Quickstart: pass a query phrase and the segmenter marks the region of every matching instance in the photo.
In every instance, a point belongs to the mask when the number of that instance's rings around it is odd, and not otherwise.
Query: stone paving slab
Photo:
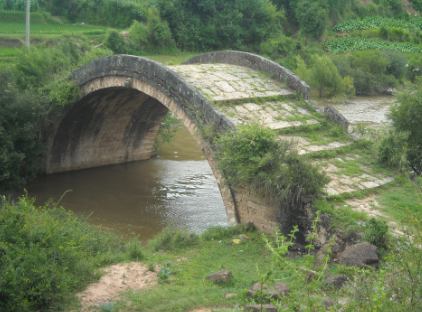
[[[287,99],[280,101],[268,101],[261,103],[247,102],[246,99],[293,94],[292,90],[261,73],[251,69],[234,65],[220,64],[198,64],[196,65],[182,65],[169,67],[177,72],[198,89],[211,101],[223,103],[220,107],[221,112],[232,121],[235,125],[255,123],[277,130],[306,125],[319,124],[318,118],[312,112],[291,102]],[[324,188],[327,195],[336,195],[374,188],[393,181],[394,178],[374,173],[370,167],[361,166],[353,176],[345,175],[340,167],[348,162],[355,162],[359,155],[349,155],[327,160],[320,160],[314,163],[321,165],[321,170],[326,172],[332,181]],[[326,144],[316,144],[310,139],[296,135],[279,135],[278,139],[293,141],[300,155],[327,150],[334,150],[348,145],[352,142],[338,142],[326,137]],[[229,103],[238,100],[246,103],[235,105]],[[362,210],[368,209],[366,205]]]
[[[270,101],[259,104],[253,103],[246,103],[233,106],[228,105],[221,107],[221,111],[236,125],[244,123],[244,124],[256,122],[275,130],[291,127],[295,127],[305,124],[314,124],[319,123],[311,113],[307,110],[297,106],[292,103],[285,103],[277,101]],[[299,119],[304,121],[298,121],[293,119]]]
[[[327,162],[326,164],[322,165],[321,170],[326,172],[331,179],[331,181],[324,190],[328,195],[337,195],[345,193],[351,193],[356,191],[368,189],[375,188],[394,181],[393,177],[384,176],[378,173],[376,174],[370,171],[372,170],[368,168],[369,173],[364,173],[358,176],[353,177],[343,174],[337,174],[340,169],[333,164]],[[341,159],[341,161],[345,161],[345,159]]]
[[[223,102],[241,100],[252,98],[279,96],[286,96],[295,93],[286,86],[276,81],[269,78],[265,75],[257,71],[247,68],[234,65],[222,64],[197,64],[195,65],[187,65],[169,66],[205,95],[210,100],[214,102]]]

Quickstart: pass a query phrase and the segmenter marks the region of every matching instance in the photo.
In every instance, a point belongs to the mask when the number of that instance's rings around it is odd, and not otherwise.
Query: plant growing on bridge
[[[327,176],[307,161],[304,156],[299,156],[293,146],[293,142],[278,141],[275,134],[271,129],[262,127],[258,125],[240,126],[239,130],[224,134],[215,141],[217,163],[230,187],[238,187],[245,183],[249,183],[263,195],[268,196],[276,202],[282,201],[288,204],[294,204],[300,201],[302,195],[316,195],[329,180]]]

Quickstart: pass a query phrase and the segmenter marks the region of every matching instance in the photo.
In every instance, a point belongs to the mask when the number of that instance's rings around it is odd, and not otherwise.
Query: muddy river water
[[[149,160],[130,163],[48,175],[39,178],[31,182],[27,187],[29,194],[37,197],[37,204],[42,204],[51,197],[57,201],[68,190],[73,190],[64,196],[59,204],[73,211],[77,214],[88,216],[91,223],[125,234],[133,233],[139,236],[142,241],[146,241],[159,232],[167,225],[171,223],[178,227],[185,227],[192,231],[199,232],[212,225],[227,225],[228,223],[224,205],[212,171],[201,149],[185,127],[176,133],[176,139],[173,145],[166,145],[159,149],[158,156]]]
[[[89,216],[88,220],[92,223],[123,234],[137,234],[143,242],[159,232],[167,225],[172,223],[178,227],[185,227],[192,231],[199,232],[212,225],[228,225],[227,218],[223,202],[213,174],[201,150],[186,128],[182,128],[176,135],[176,139],[173,145],[165,145],[159,149],[158,156],[149,160],[119,165],[109,166],[43,176],[31,182],[27,187],[29,194],[37,197],[37,204],[41,204],[51,198],[56,201],[68,190],[72,190],[63,197],[60,204],[80,215]],[[386,120],[385,115],[389,106],[395,101],[393,96],[377,96],[375,97],[357,97],[344,104],[336,104],[330,101],[314,99],[322,109],[327,104],[333,104],[353,124],[362,123],[375,126]]]

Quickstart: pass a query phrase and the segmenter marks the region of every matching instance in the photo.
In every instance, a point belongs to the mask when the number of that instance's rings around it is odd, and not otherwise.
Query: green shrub
[[[110,30],[107,35],[105,42],[105,46],[117,54],[125,54],[129,51],[129,47],[124,38],[122,34],[121,34],[115,30]]]
[[[174,226],[170,226],[165,228],[162,232],[158,234],[152,239],[148,243],[149,248],[153,251],[160,251],[158,250],[169,251],[184,248],[188,246],[193,246],[197,244],[199,240],[198,235],[190,233],[185,229],[175,228]]]
[[[2,274],[0,286],[0,311],[54,311],[61,310],[73,297],[75,292],[80,290],[90,282],[98,278],[96,269],[105,263],[110,263],[123,260],[123,253],[126,248],[121,239],[116,235],[103,231],[89,224],[84,220],[61,208],[57,208],[49,202],[43,208],[36,208],[33,203],[35,199],[23,197],[16,203],[10,203],[3,196],[0,211],[0,270]]]
[[[239,126],[239,131],[235,131],[223,135],[215,142],[217,164],[224,176],[228,185],[232,187],[238,187],[247,182],[260,193],[277,202],[283,201],[293,205],[304,195],[316,195],[329,180],[326,175],[321,173],[307,161],[303,156],[299,157],[297,151],[293,149],[293,142],[277,141],[275,132],[268,128],[264,128],[257,125]]]
[[[243,223],[232,226],[227,227],[221,226],[213,226],[208,228],[202,233],[201,237],[205,240],[219,240],[225,238],[230,238],[236,235],[245,234],[252,232],[256,230],[253,224],[249,223],[247,224]]]
[[[415,86],[408,86],[407,90],[398,94],[398,104],[393,105],[390,109],[389,117],[396,132],[408,132],[408,137],[406,141],[408,149],[407,150],[407,159],[410,166],[418,175],[422,175],[422,81],[419,80]]]
[[[388,242],[388,226],[385,221],[378,220],[374,218],[372,218],[366,222],[366,225],[365,234],[362,240],[365,241],[370,242],[368,243],[378,246],[376,247],[385,248]]]
[[[407,143],[408,133],[398,132],[393,131],[389,130],[381,139],[378,145],[376,153],[376,160],[380,165],[391,168],[402,170],[407,167],[406,153],[407,149]]]

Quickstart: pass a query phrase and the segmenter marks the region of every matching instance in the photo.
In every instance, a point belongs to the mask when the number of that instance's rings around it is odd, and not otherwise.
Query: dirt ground
[[[103,305],[106,305],[119,298],[120,292],[130,289],[136,290],[152,286],[157,284],[157,272],[148,271],[148,265],[136,262],[131,262],[129,263],[122,263],[103,268],[107,273],[101,277],[99,281],[88,286],[86,290],[77,294],[78,297],[82,305],[81,312],[85,312],[90,311]]]

